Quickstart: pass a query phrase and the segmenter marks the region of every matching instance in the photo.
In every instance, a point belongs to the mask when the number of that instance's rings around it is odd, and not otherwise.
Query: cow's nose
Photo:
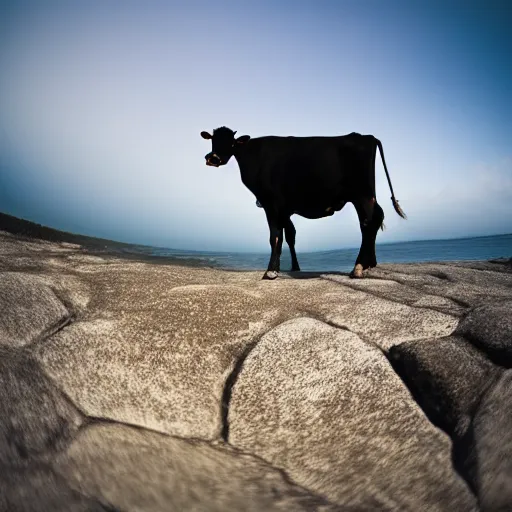
[[[215,153],[211,153],[205,156],[207,166],[208,165],[218,166],[221,164],[221,160]]]

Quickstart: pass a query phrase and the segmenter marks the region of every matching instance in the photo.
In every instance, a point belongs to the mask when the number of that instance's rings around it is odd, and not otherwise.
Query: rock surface
[[[302,318],[285,322],[265,335],[248,356],[233,388],[229,412],[229,440],[233,445],[260,456],[278,467],[285,468],[293,480],[339,504],[355,506],[363,510],[413,510],[419,501],[426,510],[470,510],[474,499],[452,468],[449,439],[429,422],[414,402],[382,352],[349,331],[337,329],[316,320]]]
[[[461,336],[453,336],[441,339],[407,343],[391,348],[390,358],[399,374],[403,377],[420,405],[434,424],[445,430],[453,440],[453,461],[456,469],[466,480],[479,498],[481,509],[487,511],[503,511],[512,509],[512,417],[510,413],[512,402],[512,371],[496,366],[480,351],[472,346]]]
[[[469,339],[474,344],[489,355],[497,364],[508,368],[512,368],[512,315],[510,314],[512,310],[512,301],[504,301],[496,304],[489,304],[478,307],[474,309],[463,319],[458,327],[457,332]]]
[[[326,511],[335,509],[327,501],[291,483],[284,474],[252,456],[235,451],[227,447],[213,446],[205,442],[184,440],[124,426],[107,424],[90,426],[81,432],[65,453],[59,456],[55,465],[72,486],[85,496],[94,497],[102,503],[108,503],[120,510],[148,510],[165,512],[171,510],[217,511],[238,510],[256,511],[287,510],[299,511],[320,510]]]
[[[50,448],[61,446],[77,431],[83,420],[78,411],[46,377],[36,362],[27,354],[0,347],[0,467],[17,467],[26,465],[43,454]]]
[[[69,321],[69,313],[64,305],[58,298],[52,289],[36,276],[18,272],[3,272],[0,282],[0,311],[4,312],[0,317],[0,345],[21,346],[32,343],[40,339],[44,339]]]
[[[114,512],[115,509],[107,505],[102,505],[97,499],[86,497],[70,487],[66,479],[58,475],[49,464],[43,464],[37,463],[23,470],[0,468],[0,511],[7,512]]]
[[[471,444],[468,451],[470,473],[474,479],[473,483],[477,490],[482,510],[503,512],[511,510],[512,497],[512,426],[511,404],[512,400],[512,370],[505,371],[499,380],[483,398],[477,410],[471,426]]]
[[[463,437],[466,433],[475,410],[481,398],[491,384],[499,377],[500,371],[481,352],[460,336],[451,336],[442,338],[408,342],[392,347],[389,354],[390,359],[396,370],[406,383],[419,404],[433,423],[437,425],[452,436]]]
[[[511,346],[507,319],[512,318],[512,268],[506,263],[473,262],[446,264],[383,265],[371,271],[367,280],[352,280],[341,274],[302,273],[262,282],[260,272],[231,272],[140,257],[115,255],[67,242],[32,240],[0,231],[0,510],[477,510],[510,510],[510,419],[512,397],[507,359]]]

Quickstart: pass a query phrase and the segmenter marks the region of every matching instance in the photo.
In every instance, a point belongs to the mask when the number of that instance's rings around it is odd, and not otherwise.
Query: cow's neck
[[[242,181],[247,188],[256,194],[257,190],[257,169],[253,161],[247,151],[237,151],[234,156],[238,164],[240,171]]]

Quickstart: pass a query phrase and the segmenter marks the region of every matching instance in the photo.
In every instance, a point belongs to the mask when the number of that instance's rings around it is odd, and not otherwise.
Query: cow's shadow
[[[278,279],[312,279],[319,278],[324,275],[330,275],[350,277],[350,272],[332,271],[282,271],[279,275]]]

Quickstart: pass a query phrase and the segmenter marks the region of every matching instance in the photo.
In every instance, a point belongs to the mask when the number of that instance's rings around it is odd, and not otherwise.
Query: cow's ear
[[[248,135],[243,135],[239,137],[238,137],[235,142],[238,145],[242,145],[248,142],[250,138],[250,136]]]
[[[202,138],[203,138],[207,140],[208,140],[212,139],[212,135],[211,135],[207,132],[206,131],[202,131],[201,134]]]

